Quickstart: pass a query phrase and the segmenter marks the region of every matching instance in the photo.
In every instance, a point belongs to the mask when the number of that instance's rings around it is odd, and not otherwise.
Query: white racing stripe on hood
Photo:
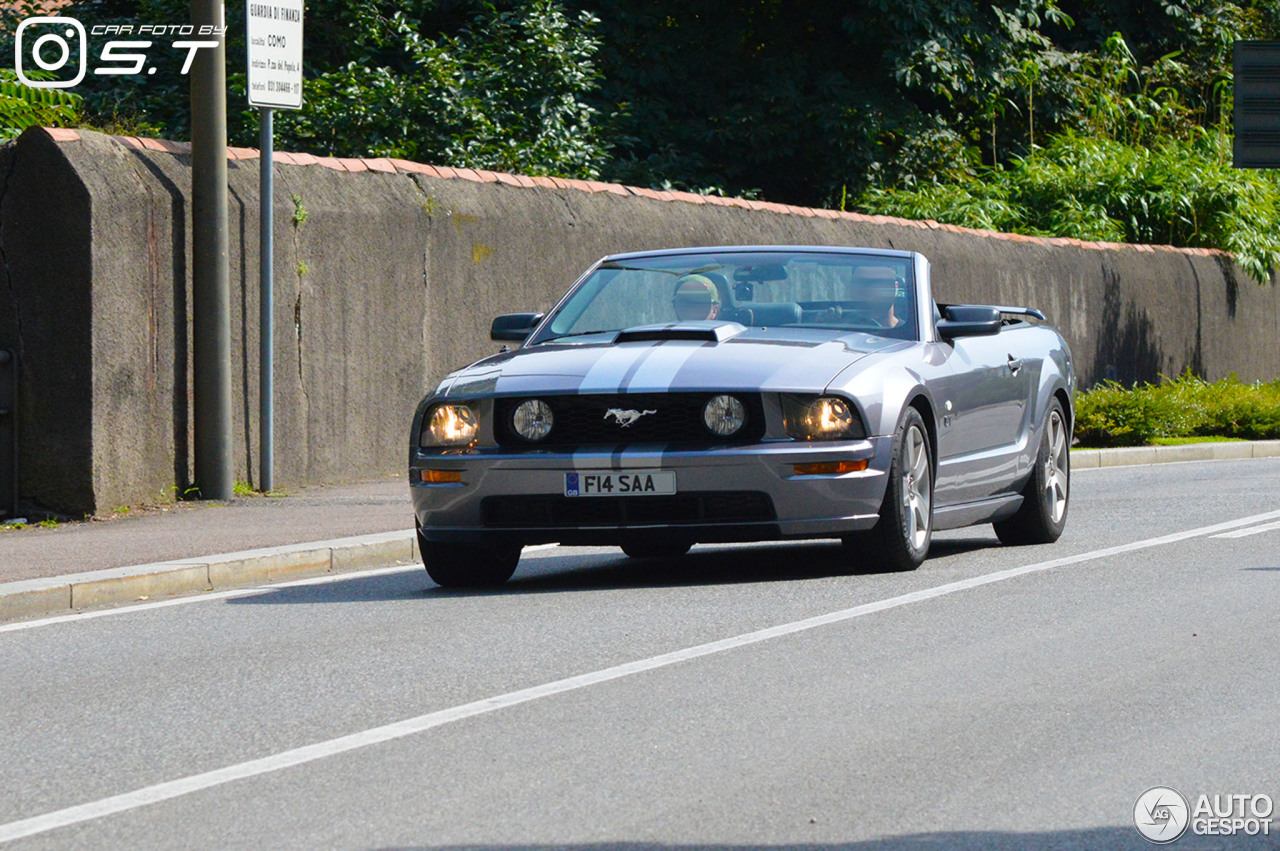
[[[633,393],[648,392],[662,393],[669,390],[677,375],[686,362],[698,352],[707,343],[680,341],[680,342],[661,344],[655,347],[652,352],[641,364],[622,390]]]
[[[606,349],[591,367],[582,380],[578,392],[583,393],[614,393],[618,392],[628,371],[636,365],[638,360],[646,357],[653,349],[648,347],[620,345]]]

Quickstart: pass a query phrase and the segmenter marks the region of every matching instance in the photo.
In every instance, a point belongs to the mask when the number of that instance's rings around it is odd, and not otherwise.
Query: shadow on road
[[[526,558],[510,581],[497,589],[446,589],[433,585],[423,570],[368,576],[357,574],[333,583],[282,587],[250,596],[227,599],[229,605],[341,603],[551,593],[574,591],[604,591],[631,588],[683,587],[801,581],[857,573],[838,541],[823,541],[779,543],[696,550],[677,558],[631,559],[622,554],[564,548],[555,550],[552,558]],[[929,551],[931,559],[999,546],[992,537],[936,540]],[[866,568],[865,574],[880,572]]]
[[[850,843],[756,844],[747,845],[711,844],[688,845],[632,842],[612,842],[569,844],[390,846],[382,851],[513,851],[518,848],[528,851],[693,851],[694,847],[702,851],[857,851],[972,851],[1040,849],[1071,849],[1075,851],[1113,851],[1117,849],[1149,849],[1155,846],[1143,839],[1133,826],[1032,832],[979,831],[955,831],[905,835]],[[1210,849],[1267,847],[1265,837],[1197,837],[1189,833],[1172,846],[1189,851],[1206,851]]]

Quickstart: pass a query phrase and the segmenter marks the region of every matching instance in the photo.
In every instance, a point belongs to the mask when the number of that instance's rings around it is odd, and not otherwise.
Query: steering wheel
[[[881,321],[861,310],[850,308],[842,308],[838,305],[834,307],[836,308],[838,317],[850,316],[854,318],[856,322],[862,323],[875,328],[880,328],[887,327]]]

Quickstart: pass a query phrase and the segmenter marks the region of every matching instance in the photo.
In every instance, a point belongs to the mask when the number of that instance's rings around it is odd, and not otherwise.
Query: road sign
[[[246,6],[247,15],[248,99],[251,106],[286,109],[300,109],[302,105],[303,16],[303,0],[249,0]]]
[[[274,343],[273,222],[274,218],[273,109],[300,109],[302,105],[303,0],[249,0],[246,6],[248,49],[248,97],[250,105],[260,108],[260,412],[260,487],[266,493],[274,488]]]
[[[1233,165],[1238,168],[1280,168],[1280,42],[1239,41],[1234,44],[1233,64],[1234,78],[1234,136]]]

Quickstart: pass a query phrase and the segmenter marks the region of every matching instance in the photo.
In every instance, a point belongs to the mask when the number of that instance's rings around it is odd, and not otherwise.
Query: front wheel
[[[995,532],[1001,541],[1008,545],[1042,544],[1056,542],[1064,529],[1068,513],[1070,482],[1069,434],[1061,404],[1055,397],[1050,404],[1044,432],[1031,476],[1022,493],[1023,502],[1017,513],[1007,519],[993,524]]]
[[[923,419],[915,408],[909,408],[895,435],[889,479],[878,522],[870,531],[845,537],[843,542],[847,555],[860,570],[901,571],[914,570],[923,562],[930,546],[933,516],[932,493],[934,480],[929,436]]]
[[[419,533],[419,543],[422,560],[430,578],[440,586],[447,588],[490,588],[502,585],[513,575],[519,561],[521,549],[520,544],[507,544],[493,545],[448,543],[424,541]]]

